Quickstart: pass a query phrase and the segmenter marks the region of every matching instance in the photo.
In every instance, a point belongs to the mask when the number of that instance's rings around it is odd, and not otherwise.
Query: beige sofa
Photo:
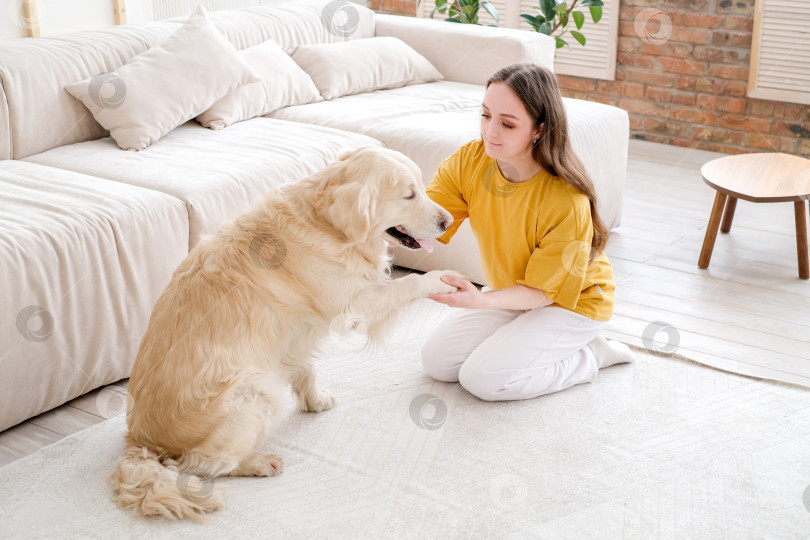
[[[130,59],[167,39],[184,21],[169,21],[0,44],[0,294],[6,307],[0,328],[0,431],[100,386],[128,376],[153,305],[173,271],[202,234],[214,232],[222,222],[247,209],[258,196],[276,186],[304,178],[348,150],[365,145],[382,145],[401,151],[419,163],[427,183],[442,160],[476,135],[484,80],[501,66],[524,61],[552,65],[554,41],[533,32],[467,26],[379,14],[349,3],[352,27],[335,29],[325,17],[335,2],[310,1],[208,14],[219,30],[239,50],[273,39],[289,53],[302,45],[389,36],[398,37],[430,61],[444,76],[440,81],[362,93],[287,108],[212,131],[191,119],[141,152],[122,151],[80,102],[63,90],[65,85],[116,69]],[[619,224],[627,151],[628,121],[625,111],[600,104],[566,99],[573,143],[594,178],[606,221],[613,227]],[[421,270],[442,267],[456,268],[482,283],[483,279],[474,239],[466,226],[450,246],[440,248],[432,255],[398,250],[395,263]]]

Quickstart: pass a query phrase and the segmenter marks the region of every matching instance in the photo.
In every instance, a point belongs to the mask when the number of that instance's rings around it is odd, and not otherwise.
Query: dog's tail
[[[189,519],[199,522],[204,521],[206,513],[217,510],[222,507],[224,498],[221,488],[214,486],[212,478],[202,478],[194,474],[178,470],[173,466],[165,466],[160,462],[156,453],[144,446],[128,444],[109,480],[113,490],[112,500],[122,509],[131,509],[136,516],[162,516],[171,520]]]

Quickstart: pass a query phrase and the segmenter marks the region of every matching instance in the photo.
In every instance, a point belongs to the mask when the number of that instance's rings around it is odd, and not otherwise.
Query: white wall
[[[53,35],[81,30],[110,26],[114,24],[114,13],[112,0],[36,0],[36,5],[41,35]],[[23,20],[22,0],[0,0],[2,7],[0,11],[0,39],[13,39],[27,37],[27,32]],[[152,0],[136,0],[142,2],[149,2]]]
[[[47,36],[115,25],[113,0],[35,0],[39,17],[41,36]],[[173,17],[190,14],[197,5],[201,4],[209,11],[232,8],[275,4],[290,0],[125,0],[127,23],[134,24],[154,21],[156,18]],[[0,0],[0,40],[18,39],[28,37],[22,14],[22,0]]]
[[[127,24],[136,24],[154,21],[154,13],[153,4],[157,1],[163,1],[161,0],[126,0],[126,8]]]
[[[0,39],[12,39],[23,38],[27,36],[23,18],[22,2],[19,0],[0,0]]]

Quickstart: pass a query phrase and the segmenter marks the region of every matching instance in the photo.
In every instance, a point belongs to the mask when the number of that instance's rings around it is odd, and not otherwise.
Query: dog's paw
[[[426,273],[423,277],[426,284],[426,296],[442,293],[452,293],[457,291],[457,288],[444,282],[441,278],[447,276],[467,280],[468,278],[458,272],[451,270],[435,270]]]
[[[259,477],[269,477],[281,474],[284,470],[284,462],[282,457],[278,454],[266,453],[256,453],[250,455],[241,462],[237,468],[229,473],[228,476]]]
[[[310,395],[302,405],[302,410],[306,412],[322,412],[330,409],[335,405],[336,400],[329,391],[323,388],[318,388],[314,397]]]
[[[281,474],[284,470],[284,462],[282,456],[275,454],[269,453],[263,455],[263,468],[261,476],[275,476]]]

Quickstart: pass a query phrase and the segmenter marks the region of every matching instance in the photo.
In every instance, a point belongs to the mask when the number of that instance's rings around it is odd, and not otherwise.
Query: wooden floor
[[[719,234],[709,268],[701,271],[696,265],[715,192],[700,180],[699,166],[721,154],[631,140],[622,224],[612,232],[607,249],[618,282],[616,310],[607,335],[630,343],[684,356],[704,363],[757,376],[765,376],[763,370],[786,374],[783,379],[810,385],[810,282],[798,279],[794,217],[791,203],[755,204],[740,200],[730,234]],[[123,411],[127,380],[94,391],[0,433],[0,467]]]
[[[810,386],[810,280],[799,280],[793,203],[738,203],[730,234],[718,234],[709,267],[703,271],[696,266],[716,191],[700,180],[700,165],[722,155],[632,140],[621,227],[613,230],[606,250],[613,265],[617,284],[617,303],[607,336],[650,349],[644,341],[644,330],[652,332],[651,323],[658,322],[669,327],[674,353],[709,365],[748,375],[779,380]],[[662,330],[655,348],[665,345],[670,337]]]

